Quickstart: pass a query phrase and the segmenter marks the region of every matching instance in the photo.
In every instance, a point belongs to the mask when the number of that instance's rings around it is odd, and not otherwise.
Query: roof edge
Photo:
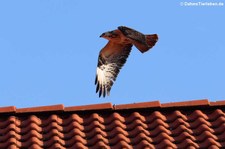
[[[68,112],[79,111],[86,111],[101,110],[113,110],[113,108],[112,103],[102,103],[100,104],[85,105],[79,106],[75,106],[65,107],[64,111]]]
[[[10,106],[6,107],[0,107],[0,114],[3,113],[15,113],[16,111],[16,107],[14,106]]]
[[[161,109],[182,108],[198,108],[211,107],[211,108],[224,106],[225,108],[225,100],[215,101],[211,102],[210,103],[208,99],[202,99],[198,100],[193,100],[178,102],[161,103],[158,101],[143,102],[137,103],[112,105],[112,103],[106,103],[94,104],[78,106],[72,106],[66,107],[62,104],[46,106],[33,107],[23,108],[17,108],[14,106],[0,107],[0,114],[19,114],[34,113],[55,112],[68,112],[89,111],[98,111],[103,110],[101,111],[108,110],[113,110],[117,111],[122,110],[131,110],[138,109],[136,110],[147,109]]]
[[[221,100],[221,101],[210,102],[210,105],[213,106],[225,106],[225,100]]]
[[[149,102],[144,102],[138,103],[126,104],[114,105],[114,109],[117,110],[133,109],[137,109],[152,108],[160,108],[161,106],[160,102],[158,101],[153,101]]]
[[[64,111],[64,105],[62,104],[57,104],[59,105],[44,106],[34,107],[22,108],[16,109],[16,113],[38,113],[36,112],[40,113],[45,112],[50,112],[55,111],[53,112],[58,111]]]
[[[210,101],[209,103],[208,99],[202,99],[198,100],[191,100],[187,101],[177,102],[163,103],[161,104],[162,108],[166,108],[179,107],[189,107],[204,106],[208,106],[210,105]]]

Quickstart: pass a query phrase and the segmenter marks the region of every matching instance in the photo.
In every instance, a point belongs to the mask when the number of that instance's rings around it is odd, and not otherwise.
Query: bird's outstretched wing
[[[102,94],[104,98],[107,95],[105,94],[109,95],[110,93],[111,88],[120,70],[125,63],[130,53],[132,45],[131,44],[125,45],[120,45],[115,43],[114,45],[108,46],[108,49],[105,49],[101,51],[99,55],[97,69],[95,83],[97,85],[96,88],[96,93],[99,92],[99,96],[100,98]],[[107,55],[107,51],[116,51],[108,54]],[[115,49],[115,48],[119,48],[116,50]],[[109,42],[108,45],[110,42],[109,40]]]
[[[145,44],[145,35],[133,29],[129,28],[125,26],[119,26],[118,29],[127,37],[138,42]]]
[[[156,43],[158,40],[158,36],[157,34],[145,35],[133,29],[123,26],[119,26],[118,29],[122,32],[124,36],[130,39],[137,49],[139,49],[139,51],[143,53],[147,51],[153,47]]]

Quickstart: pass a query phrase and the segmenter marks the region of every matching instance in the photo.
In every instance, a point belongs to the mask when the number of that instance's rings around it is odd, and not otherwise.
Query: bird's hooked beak
[[[116,33],[114,31],[110,31],[108,32],[103,33],[99,36],[101,37],[106,38],[108,38],[116,36]]]
[[[105,35],[105,33],[103,33],[99,36],[102,37],[106,36]]]

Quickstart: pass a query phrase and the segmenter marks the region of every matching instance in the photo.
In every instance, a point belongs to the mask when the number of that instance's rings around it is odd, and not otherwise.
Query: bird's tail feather
[[[158,40],[158,35],[156,34],[152,34],[150,35],[145,35],[146,39],[146,43],[148,44],[149,48],[151,48],[155,45]]]
[[[148,34],[150,35],[145,35],[146,42],[145,43],[135,42],[134,43],[134,44],[138,50],[142,53],[146,52],[154,46],[158,40],[158,38],[157,34]]]

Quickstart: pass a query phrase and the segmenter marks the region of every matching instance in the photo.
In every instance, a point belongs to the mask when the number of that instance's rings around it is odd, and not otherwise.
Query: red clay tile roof
[[[0,108],[0,149],[10,148],[14,149],[19,148],[32,148],[39,149],[43,148],[62,149],[68,148],[72,149],[99,148],[138,148],[136,149],[145,148],[192,148],[225,148],[225,101],[211,102],[207,100],[199,100],[195,101],[179,102],[161,104],[157,101],[151,102],[117,105],[112,105],[111,103],[83,106],[65,107],[61,105],[28,108],[4,107]]]

